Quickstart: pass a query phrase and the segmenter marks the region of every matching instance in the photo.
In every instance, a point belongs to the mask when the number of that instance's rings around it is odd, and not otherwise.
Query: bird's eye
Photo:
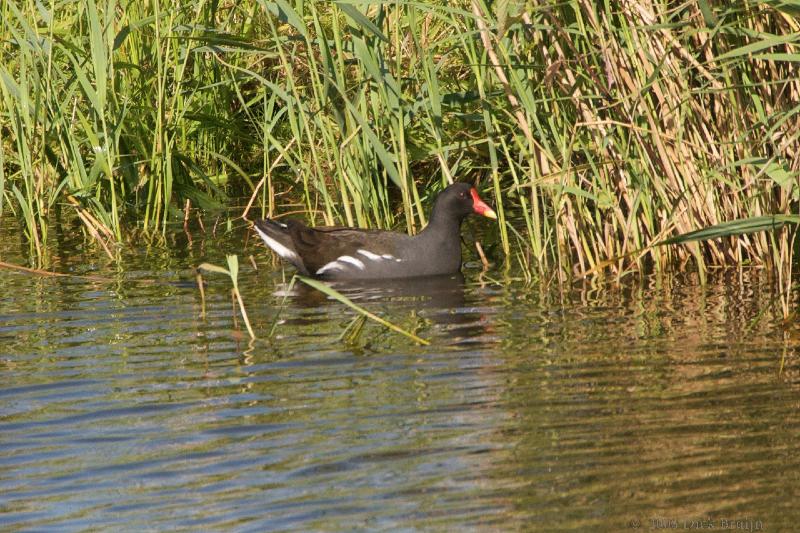
[[[467,196],[468,195],[464,192],[463,192],[458,195],[462,198],[466,198]]]

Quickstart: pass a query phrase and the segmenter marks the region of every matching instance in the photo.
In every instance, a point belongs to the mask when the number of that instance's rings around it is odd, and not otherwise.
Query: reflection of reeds
[[[570,275],[604,271],[618,275],[650,266],[658,270],[691,263],[702,272],[712,265],[752,263],[776,267],[785,285],[789,279],[794,231],[790,228],[679,246],[649,246],[670,236],[734,220],[792,212],[800,195],[797,178],[799,59],[795,46],[797,25],[788,7],[760,2],[670,4],[664,1],[576,2],[542,5],[476,0],[429,4],[412,3],[370,4],[268,1],[178,4],[83,0],[65,5],[11,1],[1,5],[0,92],[4,104],[0,134],[0,210],[12,210],[27,234],[31,257],[43,259],[49,220],[76,218],[109,255],[135,219],[147,231],[159,230],[189,200],[200,209],[224,203],[230,194],[247,193],[262,214],[273,214],[286,201],[297,201],[321,223],[403,228],[412,233],[424,225],[429,201],[448,181],[485,177],[497,208],[501,253],[533,275],[548,272]]]

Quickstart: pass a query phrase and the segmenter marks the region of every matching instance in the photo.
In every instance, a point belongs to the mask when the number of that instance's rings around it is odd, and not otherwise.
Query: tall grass
[[[557,272],[562,278],[589,273],[623,274],[644,269],[697,268],[749,263],[769,266],[785,282],[791,275],[794,227],[663,248],[650,246],[670,236],[733,220],[796,211],[798,198],[799,27],[790,3],[747,0],[739,2],[591,1],[531,2],[468,0],[447,3],[387,2],[222,1],[117,3],[113,0],[64,3],[11,0],[0,7],[2,17],[0,215],[11,210],[29,237],[32,257],[41,260],[49,223],[59,211],[80,219],[87,231],[112,254],[132,226],[159,232],[188,197],[197,208],[229,203],[227,198],[252,194],[257,216],[287,212],[296,201],[315,223],[401,228],[412,233],[424,226],[431,198],[451,180],[477,180],[499,208],[498,258],[536,275]]]

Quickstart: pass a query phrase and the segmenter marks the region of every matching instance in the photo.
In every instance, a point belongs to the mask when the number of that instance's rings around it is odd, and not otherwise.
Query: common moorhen
[[[330,280],[400,278],[457,273],[461,266],[460,226],[464,218],[473,213],[496,219],[496,214],[479,196],[476,189],[465,183],[456,183],[449,186],[439,194],[435,201],[429,223],[416,237],[391,231],[336,227],[323,227],[311,228],[296,220],[278,221],[266,219],[255,222],[255,229],[268,246],[281,257],[294,265],[301,274]]]

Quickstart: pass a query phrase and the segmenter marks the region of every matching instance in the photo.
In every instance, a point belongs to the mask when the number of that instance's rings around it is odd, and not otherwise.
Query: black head
[[[437,198],[435,202],[432,215],[432,219],[442,215],[459,221],[469,215],[475,213],[490,218],[496,219],[497,217],[495,213],[479,196],[476,189],[467,183],[454,183],[442,191]]]

